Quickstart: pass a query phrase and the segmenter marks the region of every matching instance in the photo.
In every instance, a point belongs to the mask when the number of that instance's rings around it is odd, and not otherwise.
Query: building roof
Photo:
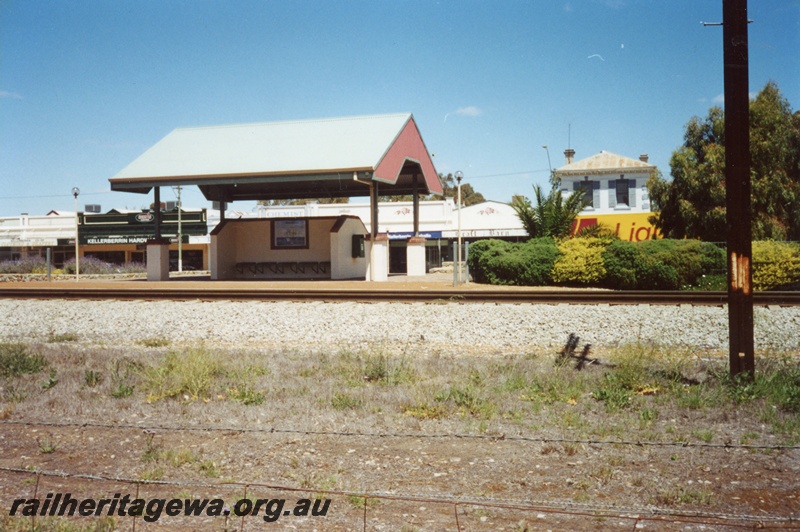
[[[655,166],[645,162],[605,151],[601,151],[600,153],[592,156],[560,167],[555,170],[555,173],[561,176],[570,175],[604,174],[609,173],[621,173],[640,172],[647,173],[655,169]]]
[[[408,194],[413,190],[413,177],[418,174],[419,193],[442,193],[442,188],[431,159],[411,114],[393,114],[175,129],[109,180],[113,190],[147,193],[155,186],[197,184],[208,199],[222,201],[254,199],[275,199],[364,196],[369,194],[369,187],[354,180],[354,172],[359,180],[384,183],[392,186],[379,188],[381,195]]]

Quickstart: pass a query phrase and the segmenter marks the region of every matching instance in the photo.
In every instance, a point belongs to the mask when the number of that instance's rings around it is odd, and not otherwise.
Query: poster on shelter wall
[[[308,248],[308,227],[307,220],[272,220],[272,249],[287,249]]]

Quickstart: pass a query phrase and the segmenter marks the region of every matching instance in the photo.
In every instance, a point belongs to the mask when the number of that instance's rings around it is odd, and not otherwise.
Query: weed
[[[111,376],[112,382],[115,386],[111,393],[113,398],[120,399],[132,396],[134,392],[134,385],[127,382],[132,379],[134,372],[139,368],[136,364],[125,359],[118,360],[113,361]]]
[[[541,450],[541,454],[546,455],[552,454],[554,453],[558,453],[560,449],[558,446],[552,443],[547,443],[543,445]]]
[[[248,406],[253,405],[262,405],[266,400],[266,394],[263,392],[253,390],[249,385],[245,385],[239,388],[234,388],[228,389],[228,395],[236,401]]]
[[[193,463],[197,460],[194,454],[186,448],[178,448],[174,449],[168,449],[162,453],[160,458],[169,465],[173,467],[180,467],[184,465]]]
[[[714,436],[714,432],[710,430],[705,429],[703,430],[699,430],[695,431],[694,430],[692,434],[700,440],[706,443],[710,443],[713,439]]]
[[[209,478],[219,478],[220,472],[218,466],[211,460],[203,460],[198,463],[197,467],[199,471]]]
[[[58,334],[51,332],[48,336],[47,343],[59,343],[78,342],[78,335],[74,333],[62,333]]]
[[[675,488],[671,488],[666,490],[658,492],[655,497],[656,504],[665,505],[669,506],[682,504],[705,505],[711,504],[713,498],[713,494],[710,490],[699,489]]]
[[[57,450],[58,446],[53,437],[52,434],[47,434],[47,435],[36,438],[37,443],[40,453],[45,454],[51,454]]]
[[[496,414],[496,407],[492,402],[482,398],[470,384],[463,387],[455,386],[451,386],[446,390],[437,394],[434,399],[439,402],[451,402],[461,409],[474,416],[484,419],[490,419]]]
[[[187,401],[206,398],[210,395],[215,379],[223,374],[220,361],[208,351],[202,348],[193,348],[183,353],[173,352],[168,353],[159,365],[145,368],[142,372],[144,381],[143,385],[148,393],[148,400],[155,401],[167,398],[182,398]]]
[[[760,440],[760,434],[756,432],[746,431],[748,432],[743,433],[740,438],[739,443],[743,445],[748,445],[755,441]]]
[[[151,338],[147,338],[137,341],[138,344],[146,347],[155,348],[164,347],[169,346],[171,342],[169,339],[161,337],[153,337]]]
[[[698,410],[704,408],[708,403],[705,396],[703,387],[697,386],[692,386],[690,387],[686,387],[677,393],[677,407],[693,410]]]
[[[11,378],[19,377],[24,374],[30,374],[37,373],[43,370],[47,365],[45,358],[39,354],[29,354],[27,346],[21,343],[0,343],[0,377]]]
[[[47,379],[43,385],[42,383],[42,388],[46,390],[52,388],[57,385],[59,381],[56,377],[57,373],[55,369],[51,369],[49,373],[48,381]]]
[[[366,498],[362,496],[354,495],[348,495],[347,498],[348,503],[352,505],[355,508],[362,509],[366,506],[369,510],[375,507],[380,503],[379,499],[375,498]]]
[[[596,480],[599,486],[604,486],[610,483],[613,478],[614,474],[614,470],[610,467],[606,466],[600,466],[600,467],[591,473],[590,472],[590,477]]]
[[[580,449],[578,445],[573,443],[567,443],[563,445],[563,450],[565,455],[568,456],[572,456],[576,455],[579,451]]]
[[[599,389],[592,392],[594,398],[604,403],[609,413],[614,413],[625,408],[630,405],[631,399],[631,391],[622,386],[612,375],[606,375],[603,384]]]
[[[363,405],[363,401],[348,394],[339,392],[336,392],[331,399],[331,406],[337,410],[347,410],[359,408]]]
[[[143,453],[142,457],[142,461],[146,463],[157,462],[161,457],[162,452],[161,445],[154,442],[155,434],[149,431],[146,435],[146,447]]]
[[[416,404],[410,404],[402,407],[402,412],[418,419],[440,419],[447,416],[448,412],[444,405],[440,403],[436,403],[432,404],[428,403],[418,403]]]
[[[363,377],[366,382],[375,382],[386,385],[396,385],[413,382],[416,376],[412,367],[408,361],[404,359],[397,361],[393,361],[386,354],[380,353],[367,355],[363,362]]]
[[[120,399],[132,396],[134,392],[134,387],[123,383],[120,383],[111,393],[112,397],[117,398],[115,399]]]
[[[639,412],[639,420],[644,423],[649,425],[653,421],[658,417],[658,411],[655,409],[647,407],[643,407]]]
[[[165,472],[163,468],[159,467],[154,467],[149,469],[144,470],[140,475],[140,479],[144,481],[156,481],[164,479]]]
[[[102,377],[101,373],[93,370],[85,370],[84,375],[84,384],[88,387],[95,387],[102,382]]]
[[[22,390],[15,386],[7,386],[0,390],[2,393],[2,399],[7,402],[14,403],[19,403],[23,402],[27,398],[27,394]]]

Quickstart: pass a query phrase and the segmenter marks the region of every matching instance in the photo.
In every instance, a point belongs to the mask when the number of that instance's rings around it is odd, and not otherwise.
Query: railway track
[[[436,302],[546,304],[592,304],[627,305],[649,304],[658,305],[725,305],[727,301],[727,292],[632,291],[576,290],[549,290],[545,291],[528,289],[435,290],[383,289],[277,288],[269,287],[235,288],[210,286],[201,288],[180,286],[170,287],[134,287],[124,286],[108,288],[87,286],[77,287],[32,287],[21,284],[0,287],[0,297],[18,299],[78,299],[101,300],[200,300],[208,301],[225,300],[300,301],[423,302]],[[800,306],[800,292],[759,292],[754,294],[754,306]]]

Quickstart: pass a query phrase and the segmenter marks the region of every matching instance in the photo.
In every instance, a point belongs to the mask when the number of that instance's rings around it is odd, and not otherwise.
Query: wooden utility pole
[[[749,96],[747,0],[723,0],[724,105],[726,206],[727,225],[728,286],[729,338],[729,363],[731,376],[752,379],[754,375],[754,345],[753,300],[751,277],[752,237],[751,218],[751,185],[750,174],[751,160],[749,142]]]

